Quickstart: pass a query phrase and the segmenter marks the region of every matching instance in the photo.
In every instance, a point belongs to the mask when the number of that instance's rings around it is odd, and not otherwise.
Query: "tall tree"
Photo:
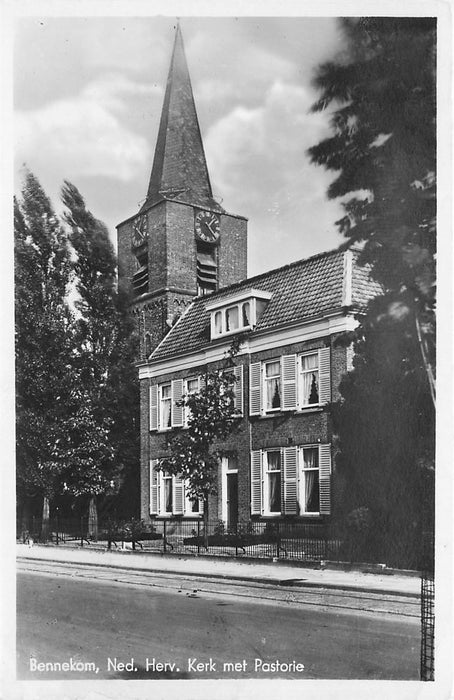
[[[337,223],[348,244],[363,244],[362,261],[371,263],[374,276],[381,282],[389,298],[388,313],[402,318],[407,315],[411,317],[433,400],[435,396],[435,332],[434,309],[435,298],[436,132],[435,18],[376,18],[342,19],[346,45],[345,52],[338,60],[321,65],[314,82],[322,94],[312,109],[318,111],[330,108],[332,135],[309,150],[312,160],[338,173],[328,191],[330,198],[344,197],[345,216]]]
[[[16,354],[16,388],[17,484],[19,501],[24,507],[31,498],[38,496],[43,499],[43,521],[49,517],[49,500],[58,490],[60,466],[55,460],[55,451],[66,416],[73,378],[71,353],[72,341],[72,316],[67,301],[67,296],[71,267],[67,237],[47,197],[35,176],[27,172],[20,201],[15,201],[15,332]]]
[[[70,240],[76,255],[74,263],[77,297],[75,304],[79,315],[76,321],[76,362],[80,378],[79,397],[83,402],[77,413],[81,437],[87,431],[91,433],[97,458],[90,468],[91,479],[84,479],[84,492],[91,495],[91,506],[93,510],[96,495],[105,490],[105,484],[118,478],[130,484],[137,480],[136,491],[129,489],[129,495],[137,499],[139,450],[138,443],[138,385],[134,364],[136,344],[132,321],[128,314],[128,302],[123,292],[117,291],[116,256],[105,225],[92,215],[76,187],[66,181],[62,190],[62,199],[66,208],[65,219],[70,227]],[[124,505],[125,512],[131,516],[137,508],[137,502]],[[81,481],[73,472],[74,489],[81,493]],[[87,456],[81,439],[80,446],[82,463]],[[90,405],[90,414],[86,409],[86,405]]]
[[[329,109],[332,135],[309,150],[312,160],[337,173],[328,191],[329,198],[342,197],[345,214],[337,223],[348,247],[358,243],[362,248],[360,261],[369,265],[373,276],[382,286],[384,294],[370,305],[366,317],[361,320],[358,330],[347,340],[355,342],[354,370],[341,387],[343,399],[334,409],[339,435],[340,454],[337,463],[349,486],[345,493],[345,506],[357,512],[365,508],[371,516],[372,528],[368,542],[375,540],[375,556],[383,556],[383,546],[399,542],[402,556],[406,552],[415,564],[415,548],[420,532],[421,493],[430,494],[434,482],[427,475],[433,472],[434,450],[435,354],[435,255],[436,173],[435,20],[431,18],[345,18],[341,23],[345,39],[345,51],[337,60],[320,66],[314,82],[321,94],[313,111]]]

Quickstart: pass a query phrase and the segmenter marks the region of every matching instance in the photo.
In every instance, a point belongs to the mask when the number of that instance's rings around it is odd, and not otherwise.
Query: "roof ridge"
[[[211,298],[218,294],[222,293],[228,290],[233,290],[278,272],[296,267],[304,263],[308,263],[318,258],[327,257],[336,254],[343,254],[344,251],[338,248],[318,253],[308,257],[309,258],[304,258],[267,271],[244,279],[244,280],[220,288],[208,296]],[[194,301],[199,302],[206,300],[206,295],[200,295],[202,296],[196,297]],[[359,250],[352,247],[348,250]]]

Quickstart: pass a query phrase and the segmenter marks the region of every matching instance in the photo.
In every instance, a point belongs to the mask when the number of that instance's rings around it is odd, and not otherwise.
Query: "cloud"
[[[128,99],[136,99],[145,93],[149,96],[153,88],[132,82],[123,77],[110,74],[88,84],[78,95],[51,102],[34,110],[19,111],[16,116],[16,158],[19,163],[25,160],[29,168],[40,173],[51,167],[53,174],[64,177],[85,176],[108,176],[123,181],[130,181],[136,174],[138,169],[150,160],[150,145],[146,139],[130,130],[122,121],[120,116],[128,110]]]
[[[314,97],[309,90],[298,85],[275,81],[267,92],[261,105],[254,108],[239,105],[215,123],[206,135],[205,144],[214,192],[223,194],[223,205],[231,212],[246,215],[250,220],[250,240],[252,271],[258,269],[268,255],[277,266],[320,250],[320,236],[326,236],[327,247],[338,245],[337,232],[333,223],[340,215],[342,210],[337,202],[327,202],[325,191],[334,175],[310,163],[306,150],[329,134],[326,115],[309,113]]]

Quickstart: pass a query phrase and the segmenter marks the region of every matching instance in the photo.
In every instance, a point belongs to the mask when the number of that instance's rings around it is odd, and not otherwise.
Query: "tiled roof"
[[[184,314],[158,346],[152,355],[151,360],[159,359],[198,350],[210,343],[210,313],[206,310],[206,305],[223,299],[252,288],[271,293],[272,297],[252,332],[264,331],[308,320],[341,310],[343,305],[344,293],[344,253],[336,250],[311,257],[262,274],[225,288],[207,296],[196,298]],[[380,287],[370,280],[368,267],[360,267],[355,263],[360,252],[352,251],[352,306],[358,310],[364,308],[368,300],[380,292]]]

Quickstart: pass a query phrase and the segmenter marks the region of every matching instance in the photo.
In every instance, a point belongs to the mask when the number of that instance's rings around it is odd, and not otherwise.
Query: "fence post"
[[[83,547],[83,516],[81,516],[80,521],[80,538],[81,536],[80,546]]]
[[[57,509],[55,518],[56,528],[56,543],[57,545],[59,544],[59,540],[58,523],[58,507]]]
[[[165,554],[167,550],[166,545],[166,520],[164,520],[163,523],[163,550]]]
[[[200,520],[197,520],[197,553],[200,554]]]
[[[278,520],[277,525],[277,534],[276,551],[276,555],[278,559],[280,556],[280,532],[281,524]]]

